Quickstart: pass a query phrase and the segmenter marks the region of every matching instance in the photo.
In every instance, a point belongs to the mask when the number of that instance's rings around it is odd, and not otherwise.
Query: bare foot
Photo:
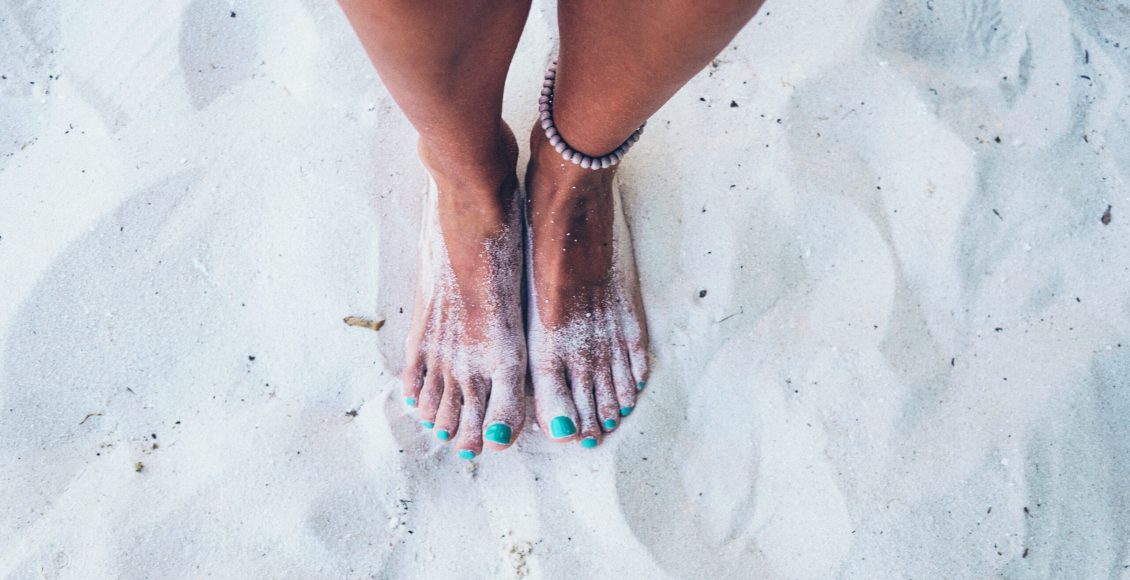
[[[524,423],[524,383],[526,371],[526,352],[521,310],[522,245],[518,182],[515,172],[517,148],[513,134],[504,124],[496,159],[489,167],[467,165],[454,158],[441,159],[421,143],[419,154],[430,175],[421,239],[418,284],[413,322],[406,344],[406,367],[401,377],[408,406],[418,406],[421,423],[443,441],[451,440],[459,455],[469,460],[480,454],[484,443],[492,449],[505,449],[515,440]]]
[[[528,347],[538,422],[554,441],[579,440],[584,447],[595,447],[635,406],[637,396],[647,380],[647,331],[630,239],[614,185],[616,167],[594,171],[564,161],[548,143],[541,129],[535,126],[531,139],[531,159],[527,174],[527,266],[529,274]]]

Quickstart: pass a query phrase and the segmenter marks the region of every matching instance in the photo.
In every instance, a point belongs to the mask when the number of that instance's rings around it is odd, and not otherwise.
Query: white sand
[[[394,379],[408,322],[423,175],[413,156],[414,135],[380,84],[336,5],[312,0],[152,2],[6,1],[0,7],[0,229],[0,578],[411,577],[893,577],[1130,578],[1130,9],[1123,3],[1094,0],[771,1],[725,53],[656,115],[625,167],[623,183],[654,341],[653,379],[637,412],[596,451],[553,445],[529,431],[511,453],[488,453],[471,466],[423,431],[402,405]],[[534,117],[541,72],[555,45],[553,10],[539,1],[513,67],[505,114],[523,135]],[[388,319],[379,333],[341,324],[347,314]]]

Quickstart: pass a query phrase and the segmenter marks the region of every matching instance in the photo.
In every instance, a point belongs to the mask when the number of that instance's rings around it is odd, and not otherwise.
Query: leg
[[[539,123],[531,134],[531,162],[527,173],[532,279],[528,345],[539,420],[557,441],[580,439],[583,446],[592,447],[633,410],[636,397],[647,381],[647,330],[627,228],[617,210],[614,188],[615,167],[594,171],[565,162],[549,144]],[[561,40],[554,99],[554,119],[562,137],[576,149],[597,157],[612,151],[718,53],[756,12],[761,0],[665,0],[657,2],[604,2],[597,0],[559,0]],[[560,428],[574,421],[577,429]]]
[[[452,440],[460,455],[469,459],[479,454],[484,443],[498,450],[509,446],[523,425],[525,352],[520,306],[521,244],[515,165],[518,153],[514,136],[500,118],[505,77],[529,8],[529,0],[444,0],[417,2],[410,0],[341,0],[342,6],[386,86],[419,134],[418,154],[430,174],[428,203],[422,237],[416,305],[406,348],[406,367],[401,377],[407,405],[420,408],[421,423],[443,441]]]

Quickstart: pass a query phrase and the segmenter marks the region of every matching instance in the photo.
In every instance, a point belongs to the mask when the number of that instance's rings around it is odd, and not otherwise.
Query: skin
[[[475,0],[339,0],[385,85],[420,135],[418,152],[438,188],[436,209],[447,258],[420,260],[427,272],[451,271],[453,282],[442,292],[420,287],[403,376],[405,396],[418,402],[421,419],[452,435],[455,449],[479,455],[484,444],[483,431],[495,422],[506,421],[515,441],[523,426],[526,344],[538,423],[555,441],[598,443],[635,405],[639,386],[647,381],[647,334],[645,316],[626,228],[616,226],[614,183],[617,167],[593,171],[562,161],[536,125],[530,135],[531,156],[526,179],[531,304],[527,313],[528,333],[519,313],[520,300],[513,291],[523,272],[521,243],[498,244],[515,225],[516,139],[501,117],[504,80],[529,10],[529,1]],[[559,0],[558,15],[561,37],[553,115],[560,133],[573,148],[597,157],[615,149],[725,46],[759,8],[761,0],[663,0],[655,2],[610,2],[606,0]],[[576,433],[553,438],[554,419],[562,416],[576,426]],[[487,441],[485,445],[496,450],[508,447]],[[453,325],[468,332],[446,332]]]

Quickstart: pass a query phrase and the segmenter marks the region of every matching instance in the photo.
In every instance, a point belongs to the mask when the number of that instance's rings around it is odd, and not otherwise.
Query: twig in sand
[[[374,331],[379,331],[385,323],[385,320],[375,320],[352,316],[346,316],[343,320],[347,325],[357,327],[368,328]]]
[[[92,412],[90,413],[89,413],[81,420],[79,424],[81,425],[85,423],[90,417],[97,416],[102,416],[102,413],[98,412]]]

